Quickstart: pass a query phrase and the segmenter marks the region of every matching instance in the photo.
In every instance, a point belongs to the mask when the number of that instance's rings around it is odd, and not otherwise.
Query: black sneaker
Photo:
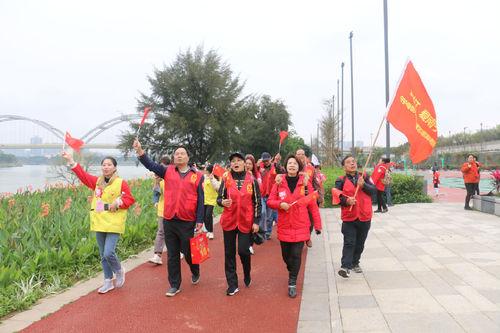
[[[363,272],[362,268],[358,265],[355,265],[352,270],[356,273],[361,273]]]
[[[387,207],[386,209],[383,209],[382,212],[383,213],[389,212],[388,211]]]
[[[245,277],[244,280],[245,286],[248,287],[251,285],[251,278],[249,277]]]
[[[472,210],[474,209],[469,206],[467,206],[463,208],[466,210]]]
[[[348,278],[350,275],[350,270],[345,268],[341,268],[338,272],[339,275],[344,278]]]
[[[295,298],[297,295],[296,286],[294,285],[290,286],[288,286],[288,296],[291,298]]]
[[[192,277],[191,281],[193,285],[195,285],[199,283],[200,279],[200,275],[199,274],[197,275],[192,275]]]
[[[373,212],[375,213],[382,213],[382,210],[378,209]]]
[[[226,294],[228,296],[234,296],[238,291],[239,293],[239,291],[238,287],[231,287],[227,289]]]
[[[171,287],[166,293],[165,295],[168,297],[172,297],[179,293],[181,291],[180,289],[175,287]]]

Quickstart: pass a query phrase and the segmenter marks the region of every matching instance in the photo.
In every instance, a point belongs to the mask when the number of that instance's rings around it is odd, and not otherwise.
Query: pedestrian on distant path
[[[275,182],[277,174],[281,173],[281,168],[279,165],[282,156],[278,153],[273,159],[268,152],[264,152],[261,156],[261,162],[259,166],[259,172],[262,178],[262,182],[260,186],[261,195],[262,199],[262,212],[261,216],[260,227],[265,233],[265,239],[268,240],[271,238],[272,229],[273,225],[273,218],[274,210],[267,205],[267,201],[271,190]]]
[[[277,232],[280,242],[283,260],[286,264],[289,273],[288,284],[288,294],[290,298],[295,298],[297,294],[296,287],[296,283],[301,264],[301,259],[304,242],[310,239],[310,224],[309,211],[313,219],[316,234],[320,234],[322,229],[319,211],[316,200],[312,199],[307,201],[304,197],[313,193],[314,189],[307,179],[307,175],[300,174],[303,168],[301,163],[294,155],[290,155],[285,159],[286,175],[280,184],[275,184],[272,189],[268,201],[269,208],[278,209],[278,223]]]
[[[205,169],[204,192],[204,202],[205,206],[204,215],[204,224],[207,231],[207,238],[210,240],[214,240],[213,225],[214,208],[217,202],[217,194],[220,186],[220,182],[217,176],[213,174],[214,165],[208,165]]]
[[[476,163],[478,171],[477,172],[477,178],[475,184],[475,194],[480,195],[480,190],[479,186],[480,180],[480,174],[482,165],[478,160],[478,158],[475,154],[474,157],[474,162]]]
[[[378,163],[375,167],[372,175],[372,179],[373,183],[376,187],[377,191],[377,202],[378,208],[374,213],[386,213],[388,210],[386,203],[383,196],[386,184],[390,184],[391,180],[390,175],[388,172],[390,160],[389,158],[381,158]]]
[[[435,192],[435,196],[438,197],[439,195],[439,190],[440,178],[440,174],[437,168],[436,169],[433,173],[433,185]]]
[[[357,273],[362,273],[362,269],[359,265],[365,242],[371,225],[372,213],[372,201],[371,196],[377,189],[366,174],[362,175],[357,170],[357,162],[350,154],[342,159],[342,165],[346,174],[338,178],[335,183],[335,188],[342,191],[340,198],[342,226],[341,230],[343,235],[343,247],[341,263],[341,269],[337,272],[341,277],[348,278],[351,270]],[[356,194],[356,186],[360,187]]]
[[[116,246],[120,236],[125,230],[125,224],[127,216],[127,210],[135,201],[135,200],[126,181],[119,177],[117,173],[117,161],[112,157],[105,157],[101,162],[101,167],[102,175],[98,177],[91,175],[84,171],[82,167],[74,161],[73,156],[69,153],[63,151],[62,156],[68,162],[71,169],[85,186],[90,188],[94,193],[91,204],[90,215],[91,231],[95,231],[100,254],[102,267],[104,272],[104,285],[97,290],[101,294],[107,293],[116,287],[119,288],[123,286],[125,281],[125,271],[116,253]],[[116,278],[113,285],[113,272]]]
[[[203,185],[204,177],[202,173],[189,166],[189,151],[184,147],[179,147],[175,149],[173,157],[173,164],[166,167],[151,160],[142,148],[140,143],[136,138],[133,145],[140,162],[148,169],[164,179],[164,201],[163,224],[167,249],[168,264],[167,268],[170,287],[166,293],[168,297],[174,296],[181,291],[180,286],[182,280],[180,262],[180,252],[184,253],[192,274],[191,282],[194,286],[200,282],[200,269],[199,264],[193,264],[191,260],[190,240],[194,235],[194,230],[200,231],[203,225],[204,211],[204,194]]]
[[[260,189],[260,187],[262,183],[262,178],[259,171],[255,158],[252,154],[247,154],[245,157],[245,167],[246,171],[251,172],[254,177],[257,181]],[[252,236],[250,239],[250,243],[249,250],[252,255],[255,253],[253,246],[254,242],[254,238]],[[259,223],[260,225],[260,220]]]
[[[250,172],[245,170],[245,159],[242,154],[235,152],[228,157],[231,164],[231,171],[226,173],[223,177],[216,203],[224,209],[219,222],[223,230],[225,262],[225,274],[228,286],[226,293],[228,296],[232,296],[239,292],[238,283],[238,277],[236,271],[236,249],[237,247],[244,274],[244,283],[247,288],[251,283],[251,254],[249,250],[252,233],[259,232],[259,223],[261,211],[261,200],[258,182]],[[238,241],[238,245],[236,248],[236,238]]]
[[[475,156],[471,154],[467,156],[467,161],[462,165],[461,170],[464,179],[465,187],[467,192],[465,200],[465,204],[464,209],[467,210],[472,210],[469,203],[471,198],[474,194],[476,189],[476,183],[478,183],[479,176],[479,172],[478,165],[475,161]]]
[[[394,169],[394,162],[388,162],[387,167],[384,192],[386,197],[386,203],[388,207],[390,207],[394,206],[392,199],[392,173]]]
[[[164,181],[160,176],[155,175],[153,191],[153,201],[157,210],[157,231],[154,244],[154,252],[153,256],[148,261],[157,265],[162,265],[162,256],[163,250],[165,246],[165,237],[163,225],[164,196]],[[164,156],[160,159],[159,163],[165,167],[167,167],[170,163],[170,159],[168,156]]]

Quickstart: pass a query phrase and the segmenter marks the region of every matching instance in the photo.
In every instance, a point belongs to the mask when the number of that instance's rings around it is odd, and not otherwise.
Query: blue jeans
[[[121,265],[118,257],[115,252],[116,246],[120,236],[120,234],[116,233],[100,232],[96,232],[96,239],[99,247],[99,251],[105,279],[113,279],[113,272],[115,273],[121,270]]]
[[[265,231],[266,238],[270,237],[272,230],[273,218],[273,214],[275,211],[267,206],[267,202],[268,198],[263,196],[262,201],[262,212],[261,219],[259,225],[261,229],[261,230]]]

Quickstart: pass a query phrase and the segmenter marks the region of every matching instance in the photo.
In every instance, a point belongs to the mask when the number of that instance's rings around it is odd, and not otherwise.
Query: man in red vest
[[[341,277],[348,278],[352,269],[357,273],[361,273],[362,269],[359,265],[360,258],[364,248],[364,244],[370,228],[372,215],[373,216],[371,195],[376,192],[376,188],[367,175],[361,175],[357,170],[357,163],[353,156],[348,155],[342,159],[342,165],[346,173],[345,175],[338,178],[335,183],[335,188],[343,192],[340,196],[342,227],[342,233],[344,237],[343,249],[341,263],[341,269],[337,272]],[[356,187],[360,187],[356,194]]]
[[[165,295],[171,297],[180,292],[181,279],[180,252],[184,253],[186,261],[189,265],[192,273],[191,281],[194,286],[200,282],[200,272],[199,265],[191,262],[190,240],[194,235],[195,226],[198,231],[203,227],[204,205],[203,174],[189,166],[189,151],[184,147],[179,147],[174,151],[173,164],[166,167],[151,160],[145,153],[137,139],[133,145],[140,162],[149,170],[164,179],[164,205],[163,220],[168,259],[168,277],[170,288]]]

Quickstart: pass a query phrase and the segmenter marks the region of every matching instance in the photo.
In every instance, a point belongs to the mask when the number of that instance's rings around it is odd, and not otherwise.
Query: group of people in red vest
[[[265,152],[257,163],[254,157],[236,152],[229,156],[229,167],[219,182],[215,182],[214,201],[207,205],[216,204],[223,208],[220,223],[223,233],[225,260],[225,273],[228,286],[226,294],[231,297],[240,291],[236,269],[236,254],[239,255],[244,274],[243,281],[246,288],[251,285],[251,258],[253,242],[262,242],[271,237],[273,222],[277,224],[277,237],[280,242],[282,257],[288,271],[288,296],[294,299],[297,295],[297,282],[304,245],[311,247],[311,233],[321,234],[322,226],[319,208],[323,203],[325,177],[307,159],[304,150],[298,149],[295,154],[287,156],[282,163],[280,154],[273,157]],[[159,226],[154,262],[160,263],[164,243],[167,248],[167,265],[169,288],[165,295],[171,297],[181,292],[181,257],[183,253],[191,271],[191,282],[194,286],[200,282],[200,265],[191,261],[190,240],[196,232],[200,232],[206,220],[205,186],[213,180],[210,172],[203,173],[189,164],[189,151],[184,147],[176,147],[171,161],[154,162],[143,150],[137,138],[132,145],[140,162],[159,178],[163,197],[158,204]],[[96,232],[105,278],[104,285],[99,289],[99,293],[107,293],[115,287],[122,287],[125,281],[125,272],[118,259],[115,250],[120,234],[124,232],[127,208],[135,203],[126,182],[116,176],[116,160],[110,157],[103,159],[101,177],[92,176],[81,170],[70,154],[64,151],[63,155],[82,182],[95,191],[91,208],[91,229]],[[340,198],[343,225],[344,245],[340,275],[348,278],[351,269],[360,273],[359,261],[370,225],[372,215],[371,194],[376,188],[368,176],[357,173],[357,164],[353,157],[347,156],[341,161],[347,174],[337,180],[335,186],[343,192]]]

